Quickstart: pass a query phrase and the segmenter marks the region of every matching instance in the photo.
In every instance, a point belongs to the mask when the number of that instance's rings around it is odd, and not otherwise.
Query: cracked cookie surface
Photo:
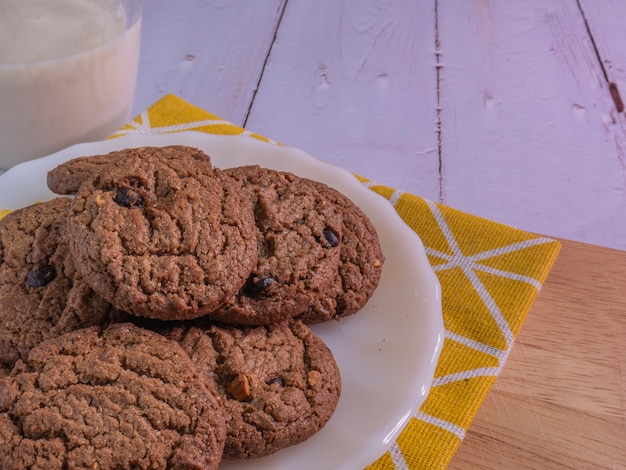
[[[0,379],[0,468],[7,470],[29,468],[64,469],[71,468],[216,469],[221,459],[225,434],[224,410],[208,380],[197,372],[190,359],[178,344],[150,331],[123,322],[104,329],[93,327],[69,333],[46,341],[34,348],[26,361],[17,364],[10,376]]]
[[[286,447],[302,442],[320,430],[334,413],[341,393],[341,380],[339,370],[331,351],[313,331],[299,321],[287,321],[267,326],[245,327],[202,325],[172,328],[164,334],[180,343],[197,367],[213,378],[226,410],[227,434],[223,457],[230,459],[246,459],[268,455]]]
[[[26,357],[30,349],[45,339],[88,326],[105,324],[123,319],[124,315],[95,293],[76,271],[65,235],[67,215],[71,199],[60,197],[14,211],[0,220],[0,365],[9,371],[17,360]]]
[[[184,154],[171,158],[163,148],[143,148],[140,155],[131,150],[122,165],[108,165],[82,183],[72,203],[68,219],[68,237],[77,268],[95,291],[118,308],[138,316],[168,320],[196,318],[215,310],[243,286],[257,260],[256,239],[252,209],[238,184],[203,158]]]
[[[377,232],[371,221],[361,209],[350,199],[342,193],[322,183],[308,180],[342,213],[343,226],[339,264],[337,274],[332,284],[327,290],[308,310],[297,317],[309,325],[330,320],[337,320],[358,312],[367,302],[371,298],[379,283],[385,258],[379,241]]]
[[[294,174],[253,166],[243,166],[224,170],[230,176],[239,182],[249,195],[249,205],[253,208],[256,226],[258,261],[245,286],[223,306],[210,316],[215,320],[232,324],[263,325],[288,319],[308,309],[322,294],[334,279],[338,268],[342,230],[342,213],[316,190],[314,186]]]
[[[101,171],[103,167],[111,165],[123,165],[126,159],[131,155],[141,156],[152,152],[150,146],[132,149],[125,149],[100,155],[77,157],[58,165],[47,173],[47,184],[50,190],[61,195],[77,194],[82,183],[91,177],[95,173]],[[191,156],[195,159],[204,160],[210,165],[210,157],[200,150],[192,147],[177,145],[161,147],[160,154],[169,158],[177,158],[182,155]]]

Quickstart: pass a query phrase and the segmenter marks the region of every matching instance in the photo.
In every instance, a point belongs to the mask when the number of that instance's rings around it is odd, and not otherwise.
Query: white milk
[[[140,18],[127,29],[127,18],[124,10],[116,0],[0,0],[0,168],[7,168],[22,161],[46,155],[78,142],[103,139],[116,130],[129,119],[134,98],[139,54],[141,22]]]

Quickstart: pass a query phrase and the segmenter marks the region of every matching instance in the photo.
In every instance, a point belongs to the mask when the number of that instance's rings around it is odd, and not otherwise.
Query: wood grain
[[[381,183],[439,200],[439,162],[437,132],[437,112],[434,8],[432,2],[416,2],[412,0],[322,0],[313,2],[296,0],[288,2],[247,125],[249,129],[296,147]]]
[[[522,2],[439,2],[439,28],[441,40],[441,86],[443,176],[445,203],[459,209],[528,230],[625,249],[626,238],[618,239],[615,234],[626,233],[626,211],[624,192],[626,179],[625,162],[621,156],[626,138],[598,58],[577,2],[570,0],[530,0]],[[610,42],[615,49],[626,41],[626,27],[612,34]]]
[[[608,83],[614,82],[624,101],[626,90],[626,28],[622,26],[626,5],[622,0],[515,0],[500,2],[466,0],[422,2],[406,0],[266,0],[190,0],[183,2],[155,0],[146,3],[139,79],[134,110],[138,114],[166,93],[173,93],[224,118],[380,182],[479,215],[524,229],[626,250],[626,155],[626,115],[618,113]]]
[[[169,0],[151,0],[145,3],[142,30],[142,43],[137,92],[134,109],[137,115],[165,94],[172,93],[240,126],[244,123],[261,75],[264,63],[271,47],[286,0],[230,0],[173,2]]]
[[[624,36],[624,18],[626,18],[626,3],[620,0],[604,0],[600,2],[593,0],[579,0],[581,11],[587,23],[593,42],[605,71],[608,82],[615,83],[622,95],[626,95],[626,50],[623,46]],[[624,123],[622,120],[622,128]]]
[[[416,1],[395,0],[190,0],[183,2],[145,1],[143,40],[135,112],[141,112],[165,93],[173,93],[227,119],[380,182],[474,214],[536,232],[626,249],[626,123],[624,113],[618,113],[608,85],[612,82],[626,99],[626,2],[615,0]],[[626,360],[623,343],[626,336],[626,253],[564,240],[561,254],[521,332],[505,366],[449,468],[454,469],[626,469]]]
[[[626,349],[623,344],[626,337],[626,252],[563,240],[562,251],[525,323],[500,377],[496,381],[448,469],[577,469],[626,469]]]

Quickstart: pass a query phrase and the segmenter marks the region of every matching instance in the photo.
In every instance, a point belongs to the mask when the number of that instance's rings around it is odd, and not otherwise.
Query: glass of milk
[[[135,92],[140,46],[141,14],[141,0],[0,0],[0,172],[21,162],[50,154],[76,143],[104,139],[130,119]]]

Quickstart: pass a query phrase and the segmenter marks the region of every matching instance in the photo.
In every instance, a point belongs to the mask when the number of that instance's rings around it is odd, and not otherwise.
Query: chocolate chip
[[[273,288],[276,281],[273,277],[255,276],[249,279],[248,287],[248,291],[252,296],[266,294],[270,292]]]
[[[277,384],[281,387],[285,386],[284,385],[284,381],[281,376],[278,376],[271,378],[265,383],[268,385]]]
[[[132,188],[126,187],[121,187],[117,189],[114,201],[119,205],[125,207],[139,207],[143,205],[143,198],[138,190]]]
[[[29,286],[34,287],[41,287],[46,285],[52,281],[56,276],[56,269],[53,265],[47,264],[34,266],[30,271],[27,276],[27,282]]]
[[[332,247],[337,247],[339,244],[339,239],[336,233],[330,229],[328,228],[323,229],[323,234],[324,238],[328,244]]]

